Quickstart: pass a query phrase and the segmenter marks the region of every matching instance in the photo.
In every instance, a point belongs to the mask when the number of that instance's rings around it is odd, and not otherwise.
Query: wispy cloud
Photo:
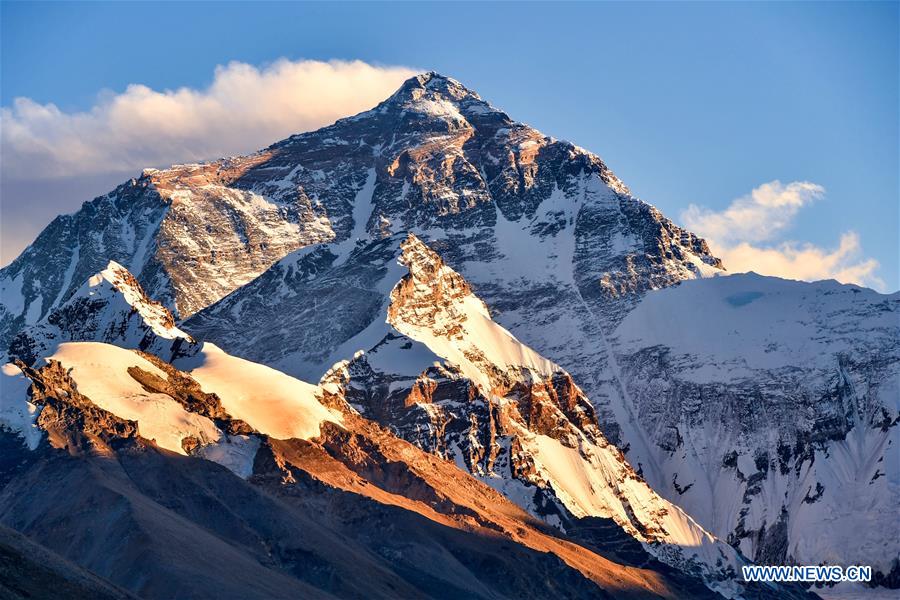
[[[282,59],[262,69],[238,61],[216,68],[212,84],[206,89],[183,88],[159,92],[141,84],[130,85],[122,94],[103,93],[94,107],[84,112],[64,112],[53,104],[39,104],[28,98],[17,98],[11,106],[0,110],[0,135],[2,139],[2,166],[10,178],[27,179],[118,171],[245,153],[263,147],[290,134],[310,130],[371,107],[388,96],[415,71],[405,67],[379,67],[359,61],[291,61]]]
[[[868,286],[883,290],[886,284],[876,274],[880,264],[874,259],[865,257],[858,234],[850,230],[842,234],[836,247],[829,249],[809,243],[779,239],[794,222],[800,210],[825,195],[825,188],[812,182],[792,182],[786,185],[776,180],[759,186],[743,197],[736,199],[723,211],[717,212],[691,204],[682,214],[682,219],[687,227],[707,239],[714,253],[720,257],[729,271],[736,272],[754,271],[762,274],[809,281],[827,279]]]
[[[876,275],[879,265],[877,260],[864,257],[858,234],[852,230],[843,233],[836,247],[828,249],[806,242],[777,240],[792,225],[800,210],[825,195],[825,187],[806,181],[795,181],[786,185],[777,180],[759,186],[747,195],[732,202],[725,210],[717,212],[691,204],[681,216],[686,226],[707,239],[714,253],[720,257],[729,271],[740,273],[750,271],[767,275],[812,281],[823,279],[835,279],[843,283],[854,283],[884,290],[884,282]]]
[[[758,186],[748,195],[733,201],[724,211],[716,212],[691,204],[682,216],[687,227],[719,243],[756,242],[771,240],[789,226],[800,209],[824,195],[825,190],[822,186],[809,182],[794,182],[784,185],[778,180]]]

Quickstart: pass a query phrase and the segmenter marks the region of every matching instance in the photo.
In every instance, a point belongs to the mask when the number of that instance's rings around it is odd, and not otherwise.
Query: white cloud
[[[728,242],[756,242],[770,240],[790,225],[799,210],[824,195],[825,190],[822,186],[809,182],[794,182],[784,185],[778,180],[758,186],[748,195],[733,201],[729,207],[721,212],[714,212],[691,204],[682,216],[688,228],[721,243]]]
[[[885,283],[876,274],[879,264],[875,259],[864,257],[858,234],[852,231],[843,232],[836,248],[828,249],[809,243],[790,241],[774,241],[792,225],[800,209],[825,195],[824,187],[808,182],[793,182],[785,185],[777,180],[759,186],[748,195],[735,200],[724,211],[716,212],[691,204],[681,217],[688,228],[706,238],[714,254],[720,257],[728,270],[734,272],[754,271],[762,274],[809,281],[829,279],[872,287],[881,290],[885,289]]]
[[[786,242],[773,247],[759,247],[746,243],[726,248],[719,254],[729,270],[737,272],[753,271],[764,274],[811,281],[825,279],[835,279],[842,282],[866,285],[884,290],[885,284],[875,274],[880,264],[874,259],[863,257],[859,237],[855,232],[850,231],[842,234],[838,247],[830,251],[808,243]]]
[[[359,61],[291,61],[282,59],[262,69],[238,61],[216,68],[212,85],[202,90],[187,88],[159,91],[135,83],[119,94],[105,93],[88,112],[64,112],[53,104],[39,104],[28,98],[17,98],[11,107],[0,109],[0,140],[2,144],[2,167],[9,178],[28,179],[120,171],[248,153],[295,133],[310,130],[369,108],[390,95],[414,71],[405,67],[378,67]]]

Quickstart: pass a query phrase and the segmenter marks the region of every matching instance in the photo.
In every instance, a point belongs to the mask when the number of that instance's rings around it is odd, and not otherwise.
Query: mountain
[[[408,80],[399,91],[376,108],[313,133],[295,136],[252,155],[200,165],[181,165],[162,171],[153,169],[86,204],[77,213],[58,217],[1,275],[2,307],[0,314],[0,342],[6,344],[19,329],[38,320],[67,299],[84,280],[114,259],[138,277],[150,296],[163,302],[181,318],[191,315],[248,282],[292,250],[327,241],[355,240],[368,232],[433,227],[456,230],[494,226],[500,217],[515,222],[524,214],[532,216],[557,183],[572,191],[569,178],[582,173],[587,193],[625,194],[627,190],[597,157],[566,142],[557,141],[511,119],[454,80],[431,73]],[[627,263],[622,255],[612,256],[607,270],[616,274],[609,284],[619,289],[647,285],[636,273],[645,272],[649,281],[668,281],[672,270],[684,276],[698,269],[697,261],[717,265],[700,239],[678,228],[648,205],[628,202],[616,221],[638,225],[635,238],[600,239],[600,230],[589,237],[602,246],[614,241],[625,246],[647,246],[647,258]],[[551,234],[563,226],[565,207],[559,207],[543,226]]]
[[[352,403],[351,408],[416,446],[452,460],[567,535],[588,541],[592,531],[639,540],[643,553],[662,544],[626,507],[647,489],[657,507],[675,505],[689,522],[761,563],[873,564],[881,585],[900,586],[900,543],[890,506],[897,506],[898,297],[826,282],[806,284],[750,275],[728,276],[705,242],[637,199],[596,155],[517,122],[451,78],[429,73],[411,79],[378,107],[314,132],[294,136],[250,156],[151,171],[53,222],[18,259],[0,272],[0,338],[8,343],[20,332],[46,327],[55,311],[77,295],[79,284],[113,260],[130,269],[145,291],[172,311],[181,329],[232,356],[266,365]],[[190,343],[185,352],[153,349],[186,369],[203,355]],[[408,232],[432,250],[403,252]],[[571,463],[579,477],[550,472]],[[28,411],[19,406],[16,418],[27,423]],[[599,466],[601,481],[586,476]]]
[[[634,472],[619,451],[604,439],[589,401],[565,371],[521,343],[491,320],[489,311],[464,280],[413,234],[400,243],[396,262],[409,270],[392,288],[387,314],[377,316],[362,335],[381,337],[373,347],[336,366],[323,380],[362,414],[390,428],[395,434],[481,478],[529,511],[567,530],[577,528],[577,518],[598,517],[614,521],[661,561],[686,571],[701,573],[714,589],[726,587],[744,561],[728,546],[716,540],[678,508],[659,497]]]
[[[193,350],[194,341],[176,326],[171,312],[164,306],[148,297],[135,277],[126,268],[111,260],[106,268],[94,275],[71,295],[64,303],[53,309],[37,323],[20,331],[10,343],[10,354],[30,364],[62,341],[95,341],[137,348],[171,358]]]
[[[473,294],[468,284],[415,236],[396,236],[379,245],[394,252],[394,265],[409,272],[394,285],[388,310],[368,326],[369,334],[382,338],[371,351],[338,363],[317,387],[267,367],[228,355],[214,345],[191,342],[191,352],[173,354],[172,365],[145,351],[149,347],[168,348],[173,337],[182,341],[187,335],[170,326],[165,311],[148,299],[126,270],[116,264],[92,278],[64,307],[98,295],[103,301],[96,310],[62,310],[69,316],[56,337],[45,335],[49,325],[43,321],[19,334],[12,348],[44,368],[35,373],[23,362],[5,367],[13,404],[0,413],[0,422],[18,433],[34,451],[44,428],[53,440],[60,434],[46,422],[47,412],[24,392],[30,381],[72,380],[79,409],[91,405],[136,425],[140,436],[171,452],[216,461],[244,479],[253,475],[261,443],[257,431],[278,439],[322,441],[324,428],[344,429],[361,414],[389,427],[396,435],[460,467],[510,497],[535,516],[552,517],[561,529],[577,531],[584,519],[599,518],[622,530],[612,546],[618,548],[629,537],[643,543],[643,549],[629,549],[629,555],[648,553],[663,564],[701,579],[730,597],[742,589],[732,581],[744,560],[729,546],[711,536],[675,506],[657,496],[633,471],[621,454],[602,437],[591,405],[566,372],[525,346],[491,320],[487,306]],[[129,327],[92,327],[102,314],[101,323],[128,323]],[[125,429],[131,437],[137,432],[130,424]],[[116,335],[128,330],[142,335]],[[60,322],[53,312],[45,319]]]
[[[687,282],[645,297],[613,333],[621,370],[648,443],[645,455],[629,454],[653,485],[709,529],[760,562],[781,563],[788,561],[869,564],[897,584],[900,522],[896,517],[900,488],[900,440],[897,427],[900,390],[900,294],[885,295],[832,281],[805,283],[750,274]],[[828,535],[809,535],[809,531],[829,531]]]
[[[489,487],[358,415],[335,384],[310,385],[264,366],[228,355],[209,343],[176,361],[177,367],[147,352],[101,342],[63,341],[29,367],[22,362],[3,368],[3,417],[13,410],[32,416],[26,422],[0,418],[4,460],[0,469],[0,522],[144,598],[165,598],[177,593],[200,597],[458,597],[560,596],[565,597],[715,597],[694,574],[670,568],[614,529],[595,540],[567,537],[530,516]],[[739,590],[727,581],[724,589]]]
[[[395,229],[409,229],[433,246],[491,308],[494,319],[523,342],[566,369],[591,400],[605,438],[619,447],[652,487],[693,516],[706,528],[759,562],[874,564],[885,578],[896,582],[900,539],[889,509],[900,497],[896,468],[889,469],[897,443],[898,297],[831,283],[806,284],[750,275],[721,278],[721,264],[698,239],[674,226],[653,208],[634,199],[599,159],[577,148],[541,136],[526,126],[517,124],[450,80],[423,77],[412,81],[379,108],[318,132],[297,136],[278,145],[295,165],[316,164],[316,148],[393,123],[397,132],[378,152],[399,160],[374,171],[375,186],[360,188],[355,229],[347,241],[298,250],[252,282],[188,319],[185,327],[231,351],[313,381],[340,360],[380,341],[366,336],[366,328],[385,307],[394,280],[390,257],[348,262],[350,252],[380,252],[378,241]],[[712,354],[725,345],[729,363],[756,363],[740,376],[728,375]],[[785,306],[751,302],[756,297],[803,299],[804,308],[785,314]],[[849,461],[842,458],[852,429],[867,440]],[[816,362],[806,354],[772,349],[817,347]],[[676,326],[681,321],[704,324],[707,312],[721,318],[690,329]],[[666,304],[665,317],[645,321],[644,314]],[[792,481],[769,489],[775,469]],[[848,544],[849,531],[869,531],[864,541]],[[727,335],[730,317],[740,321],[740,335]],[[877,498],[876,518],[852,506],[869,506]],[[748,297],[721,292],[743,283]],[[690,373],[703,369],[710,374],[699,386]],[[646,324],[636,336],[622,337],[636,323]],[[457,106],[457,111],[435,111],[435,102]],[[728,472],[727,492],[717,487]],[[818,314],[816,328],[803,325]],[[403,117],[393,117],[396,107],[404,107]],[[752,418],[752,436],[744,431]]]

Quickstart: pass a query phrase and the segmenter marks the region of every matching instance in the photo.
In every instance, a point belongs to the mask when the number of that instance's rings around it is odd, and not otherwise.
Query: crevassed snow
[[[167,375],[151,363],[133,351],[98,342],[67,342],[59,345],[48,359],[56,360],[69,370],[80,392],[87,396],[98,406],[124,419],[137,421],[140,434],[145,438],[154,440],[159,447],[185,455],[181,442],[188,437],[195,437],[204,445],[218,441],[222,435],[210,419],[187,411],[176,401],[166,394],[147,392],[128,372],[128,368],[136,366],[165,380]]]
[[[38,447],[43,431],[35,424],[40,412],[40,408],[28,401],[27,391],[32,383],[15,364],[7,363],[0,368],[0,411],[0,426],[8,429],[18,434],[22,438],[29,449],[33,450]]]
[[[229,355],[211,343],[204,343],[201,351],[194,356],[176,361],[176,367],[186,371],[201,385],[204,391],[218,395],[225,410],[231,417],[243,420],[259,431],[278,439],[308,439],[319,435],[322,422],[342,423],[342,416],[322,405],[317,398],[318,387],[294,378],[272,368]]]

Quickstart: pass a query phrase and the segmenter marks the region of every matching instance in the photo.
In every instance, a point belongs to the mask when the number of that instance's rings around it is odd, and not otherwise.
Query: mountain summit
[[[151,170],[84,205],[78,213],[57,217],[21,256],[2,271],[3,300],[0,309],[0,340],[6,343],[22,326],[35,322],[65,301],[82,281],[105,266],[105,261],[116,260],[136,275],[151,296],[165,302],[180,318],[188,317],[256,277],[288,252],[313,244],[365,236],[383,236],[403,229],[435,227],[456,230],[495,226],[499,217],[511,221],[532,216],[554,187],[579,174],[626,199],[627,189],[596,156],[565,142],[556,141],[498,111],[454,80],[430,73],[409,79],[394,95],[374,109],[311,133],[296,135],[252,155],[199,165],[181,165],[164,170]],[[651,226],[649,255],[655,261],[680,260],[690,272],[694,267],[687,255],[697,253],[695,262],[718,266],[702,242],[674,226],[651,208],[638,202],[635,206]]]

